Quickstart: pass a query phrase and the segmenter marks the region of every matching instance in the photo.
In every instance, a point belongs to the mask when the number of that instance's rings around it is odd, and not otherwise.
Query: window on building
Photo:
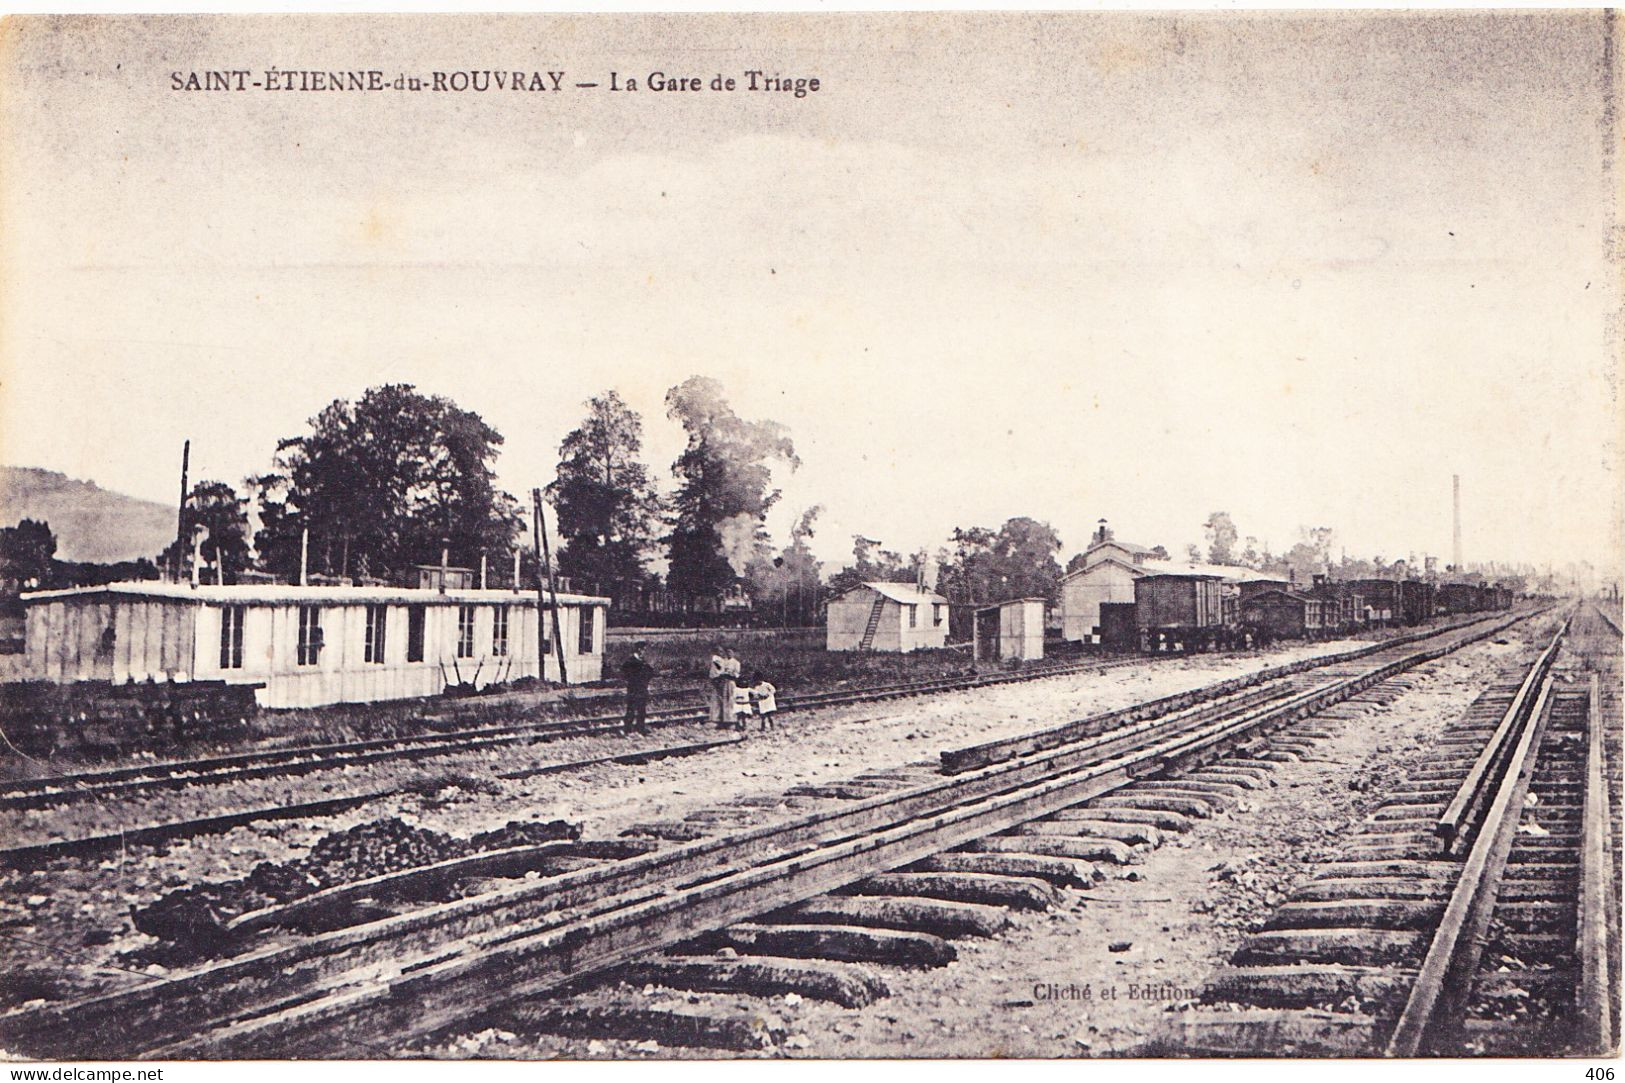
[[[308,666],[317,664],[323,643],[323,634],[320,618],[320,607],[313,605],[303,605],[298,607],[297,665]]]
[[[469,658],[474,656],[474,649],[475,606],[467,604],[459,605],[458,618],[458,638],[456,654],[460,658]]]
[[[908,626],[911,630],[917,627],[918,613],[918,607],[915,603],[906,606],[908,617]]]
[[[382,665],[385,659],[387,612],[387,607],[382,604],[368,604],[366,608],[366,635],[364,647],[364,662]]]
[[[509,606],[496,606],[493,611],[492,654],[496,656],[506,656],[508,652],[509,626]]]
[[[408,635],[406,661],[411,662],[423,662],[424,653],[426,614],[426,606],[419,604],[408,606]]]
[[[240,605],[224,606],[221,611],[220,669],[239,669],[243,667],[243,630],[245,607]]]
[[[595,638],[595,622],[596,608],[591,606],[583,606],[578,611],[580,615],[578,643],[578,653],[585,655],[593,653]]]
[[[940,626],[943,620],[942,613],[942,605],[939,603],[933,603],[932,608],[932,612],[933,626]]]

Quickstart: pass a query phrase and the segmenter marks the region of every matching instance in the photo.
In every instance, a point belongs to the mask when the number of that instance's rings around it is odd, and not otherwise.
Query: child
[[[734,686],[732,710],[732,719],[736,728],[742,732],[747,729],[747,720],[752,712],[753,704],[753,697],[750,689],[742,683]]]
[[[774,726],[774,720],[776,712],[776,688],[759,672],[752,675],[752,686],[748,691],[755,711],[761,722],[761,730],[765,732]]]

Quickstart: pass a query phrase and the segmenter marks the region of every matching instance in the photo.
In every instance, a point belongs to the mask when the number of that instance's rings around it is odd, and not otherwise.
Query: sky
[[[191,439],[193,476],[235,481],[268,468],[278,438],[297,434],[323,405],[383,382],[409,382],[479,413],[507,437],[497,475],[511,493],[546,484],[587,397],[613,387],[645,418],[647,458],[664,479],[683,439],[662,398],[689,374],[719,378],[740,414],[787,425],[803,465],[778,472],[777,540],[804,507],[823,505],[814,548],[838,564],[859,532],[904,552],[943,545],[952,529],[1026,515],[1053,523],[1072,554],[1104,516],[1122,537],[1181,551],[1215,509],[1280,552],[1307,526],[1332,526],[1351,557],[1450,556],[1450,475],[1461,474],[1466,559],[1620,564],[1619,267],[1607,250],[1616,204],[1603,13],[1388,14],[350,17],[43,19],[0,26],[0,463],[56,469],[138,497],[173,501],[181,441]],[[565,71],[563,93],[172,91],[172,71],[269,68]],[[572,83],[666,75],[743,77],[751,69],[820,79],[816,93],[611,91]]]

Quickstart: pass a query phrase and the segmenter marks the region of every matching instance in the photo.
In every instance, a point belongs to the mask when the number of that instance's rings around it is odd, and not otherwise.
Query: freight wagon
[[[1292,590],[1270,590],[1256,593],[1241,603],[1240,611],[1243,625],[1259,633],[1263,639],[1292,638],[1318,638],[1325,634],[1324,603],[1319,599]]]
[[[1219,645],[1226,626],[1226,593],[1223,582],[1215,575],[1147,575],[1134,581],[1136,624],[1144,648],[1152,650],[1186,650],[1209,649]]]

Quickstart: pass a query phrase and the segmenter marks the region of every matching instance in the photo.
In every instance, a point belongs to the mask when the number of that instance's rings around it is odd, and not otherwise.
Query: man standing
[[[647,733],[647,707],[650,683],[656,674],[655,669],[643,658],[648,643],[640,641],[634,645],[633,654],[621,665],[621,672],[626,682],[626,709],[623,727],[627,732]]]

